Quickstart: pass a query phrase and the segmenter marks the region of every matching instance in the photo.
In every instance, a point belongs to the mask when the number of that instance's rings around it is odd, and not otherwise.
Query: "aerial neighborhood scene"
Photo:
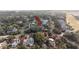
[[[6,10],[4,11],[0,11],[0,49],[79,49],[79,11],[77,10],[72,10],[74,11],[70,10],[22,10],[10,11]]]

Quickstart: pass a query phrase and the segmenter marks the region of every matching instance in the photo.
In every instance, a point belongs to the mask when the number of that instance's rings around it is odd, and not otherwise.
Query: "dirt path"
[[[0,36],[0,39],[6,38],[10,35],[6,35],[4,36]],[[21,35],[15,35],[16,39],[17,38]]]

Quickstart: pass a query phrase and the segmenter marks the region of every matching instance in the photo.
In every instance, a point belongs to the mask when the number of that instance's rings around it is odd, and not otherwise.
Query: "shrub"
[[[35,34],[35,38],[40,41],[43,41],[45,38],[44,33],[40,32],[38,32]]]

